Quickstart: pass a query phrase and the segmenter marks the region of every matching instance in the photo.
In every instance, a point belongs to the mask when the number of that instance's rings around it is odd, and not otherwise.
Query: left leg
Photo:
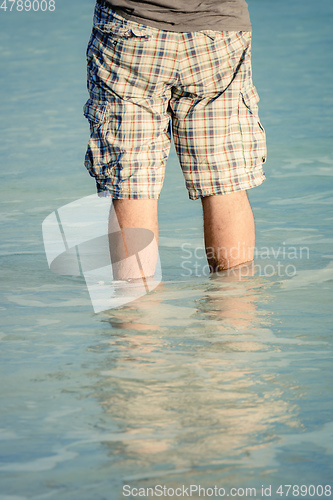
[[[158,258],[158,199],[113,199],[114,214],[111,209],[109,220],[109,246],[114,278],[118,280],[139,279],[137,278],[145,279],[154,275]],[[120,232],[114,232],[114,228],[119,226]],[[112,219],[116,216],[116,222]]]

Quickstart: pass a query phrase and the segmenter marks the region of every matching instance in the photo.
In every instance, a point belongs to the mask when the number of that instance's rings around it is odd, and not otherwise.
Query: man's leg
[[[113,199],[113,205],[117,216],[118,222],[121,228],[143,228],[151,230],[154,233],[157,244],[158,242],[158,199]]]
[[[253,215],[246,191],[239,191],[234,193],[223,195],[215,195],[202,198],[202,202],[204,219],[204,231],[206,252],[208,263],[211,268],[212,272],[230,268],[244,263],[248,263],[253,260],[255,240],[255,228]]]
[[[112,211],[110,213],[109,225],[111,258],[113,265],[113,270],[114,278],[120,280],[135,279],[139,278],[144,279],[154,275],[158,256],[158,199],[121,199],[119,200],[113,200],[113,206],[117,218],[116,225],[113,219],[114,215]],[[154,235],[154,240],[146,248],[142,248],[147,240],[147,231],[142,231],[140,234],[140,230],[150,230]],[[114,233],[114,228],[119,224],[122,233],[116,237]],[[140,248],[140,256],[136,251],[134,256],[133,248]],[[131,229],[137,229],[137,232],[125,231]]]

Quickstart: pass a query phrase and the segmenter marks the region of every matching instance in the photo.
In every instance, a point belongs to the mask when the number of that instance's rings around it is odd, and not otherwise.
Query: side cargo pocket
[[[265,130],[260,121],[258,111],[258,107],[259,97],[255,87],[253,85],[249,87],[241,90],[239,109],[239,114],[240,126],[242,137],[243,149],[245,165],[246,170],[250,170],[254,168],[259,167],[266,161],[267,154]]]
[[[91,176],[98,178],[104,178],[109,174],[114,162],[114,154],[112,146],[108,141],[109,125],[109,102],[101,101],[90,97],[83,108],[84,116],[88,119],[90,126],[90,139],[88,143],[87,151],[85,157],[85,165]]]

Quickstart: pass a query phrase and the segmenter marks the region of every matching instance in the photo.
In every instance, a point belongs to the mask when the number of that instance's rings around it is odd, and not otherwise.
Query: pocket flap
[[[84,115],[89,121],[97,124],[102,123],[105,119],[106,113],[108,106],[108,102],[104,101],[99,101],[93,98],[89,98],[83,108]]]
[[[104,22],[100,23],[96,23],[93,27],[104,33],[114,34],[116,36],[126,36],[126,34],[130,32],[130,28],[122,26],[117,26],[113,23],[109,23]]]
[[[125,26],[117,26],[113,23],[97,23],[93,26],[101,32],[109,34],[115,37],[128,38],[134,37],[145,38],[149,38],[149,32],[147,28],[141,29],[133,27]]]
[[[254,114],[258,113],[258,108],[259,96],[256,89],[254,85],[250,86],[241,90],[241,93],[244,103],[249,110]]]

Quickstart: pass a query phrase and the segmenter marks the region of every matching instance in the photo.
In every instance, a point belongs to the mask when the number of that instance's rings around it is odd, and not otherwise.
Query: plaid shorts
[[[158,198],[162,187],[172,134],[190,199],[245,190],[261,184],[265,178],[262,166],[266,158],[266,144],[265,133],[258,116],[258,95],[252,82],[251,59],[251,32],[203,31],[183,33],[161,30],[124,19],[102,2],[96,2],[93,30],[87,50],[89,98],[84,107],[84,114],[89,121],[91,134],[85,160],[86,168],[96,180],[98,191],[115,199]]]

